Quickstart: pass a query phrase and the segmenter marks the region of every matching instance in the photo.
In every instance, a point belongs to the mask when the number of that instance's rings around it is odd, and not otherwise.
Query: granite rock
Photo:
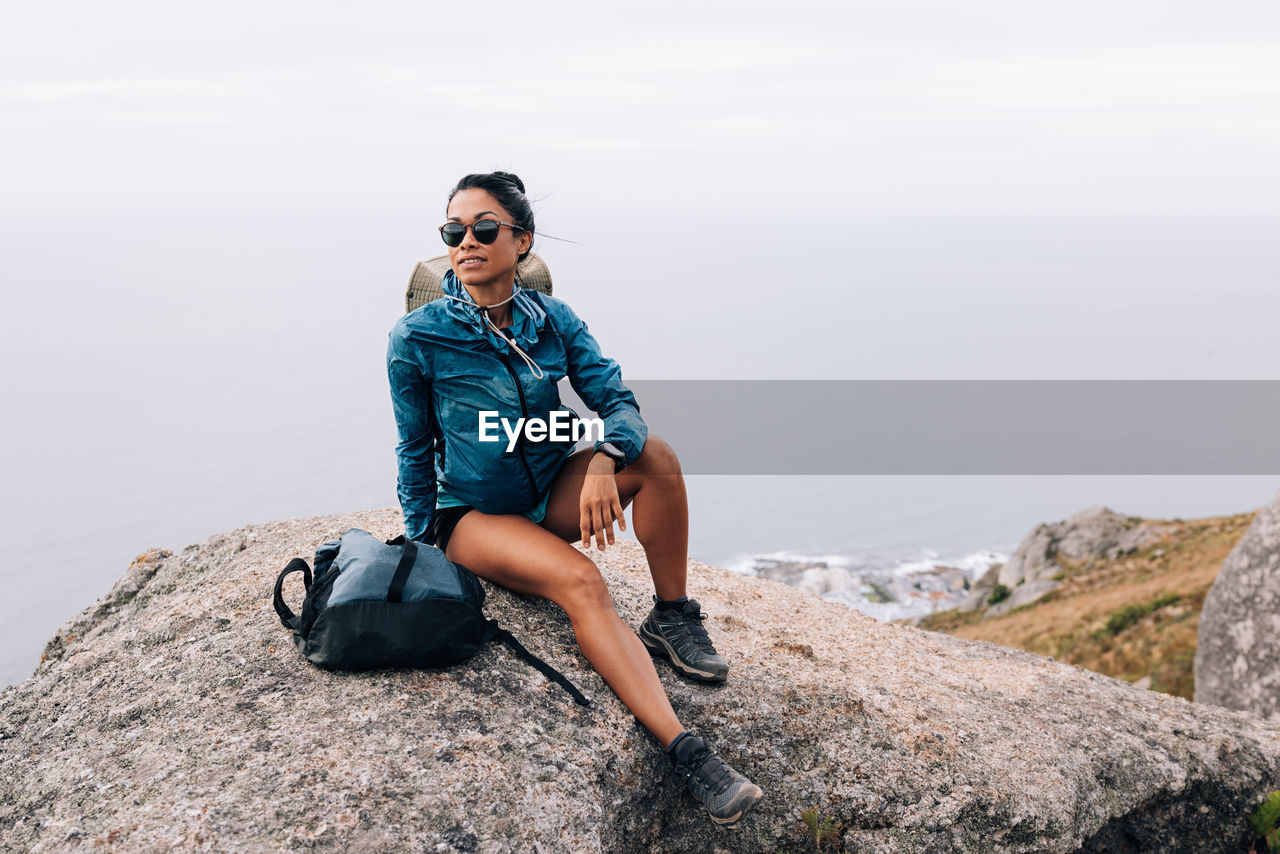
[[[1011,557],[1000,569],[997,581],[1012,591],[1020,585],[1051,581],[1062,572],[1060,557],[1075,561],[1106,558],[1113,559],[1136,551],[1140,548],[1163,538],[1170,529],[1168,525],[1159,521],[1123,516],[1105,507],[1095,506],[1080,511],[1062,522],[1040,524],[1021,541]],[[1041,584],[1026,589],[1020,598],[1019,604],[1027,604],[1036,597],[1030,597],[1030,591],[1039,591],[1040,596],[1057,586]],[[984,616],[994,616],[1015,607],[1006,602],[996,603],[1000,610],[988,609]],[[969,610],[982,605],[976,598]]]
[[[1280,726],[1242,712],[1194,704],[1025,652],[887,623],[783,585],[690,562],[690,592],[703,603],[708,629],[733,668],[727,685],[687,682],[661,661],[657,669],[684,724],[703,734],[767,793],[757,811],[732,828],[714,827],[673,776],[664,753],[581,657],[565,614],[550,603],[490,587],[487,611],[594,699],[586,709],[496,643],[452,669],[335,673],[304,662],[268,604],[273,583],[284,563],[355,526],[386,538],[402,530],[398,511],[384,510],[250,526],[180,550],[144,554],[112,591],[60,631],[33,677],[0,693],[0,849],[20,851],[376,851],[767,852],[806,848],[797,828],[801,811],[813,806],[840,824],[842,850],[864,852],[1240,851],[1247,841],[1246,812],[1280,782]],[[636,626],[648,610],[651,581],[639,545],[624,541],[596,559],[624,619]],[[294,575],[286,594],[296,607],[302,586]]]
[[[1251,526],[1225,560],[1221,570],[1207,596],[1200,616],[1195,664],[1195,701],[1246,711],[1280,722],[1280,493],[1255,518]]]
[[[1003,567],[1003,563],[993,563],[972,585],[969,592],[958,607],[960,612],[970,612],[986,606],[987,602],[998,580],[1000,571]]]

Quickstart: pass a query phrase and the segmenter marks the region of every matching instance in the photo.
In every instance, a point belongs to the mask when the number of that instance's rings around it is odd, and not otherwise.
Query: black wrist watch
[[[604,454],[613,460],[615,473],[620,471],[626,466],[625,455],[617,446],[610,442],[604,442],[596,445],[596,452]]]

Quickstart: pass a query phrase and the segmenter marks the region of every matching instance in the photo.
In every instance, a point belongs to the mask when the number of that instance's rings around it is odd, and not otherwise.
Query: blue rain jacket
[[[518,514],[530,510],[542,500],[573,447],[574,441],[529,441],[522,435],[510,453],[506,432],[497,428],[498,442],[479,442],[479,412],[494,411],[514,425],[517,418],[539,417],[549,422],[552,411],[574,412],[561,404],[557,382],[567,375],[574,392],[604,420],[605,438],[595,444],[612,443],[624,454],[624,466],[633,462],[642,450],[648,433],[633,394],[623,383],[619,364],[604,356],[586,324],[562,301],[533,290],[519,289],[513,301],[512,325],[504,330],[545,373],[541,380],[510,346],[486,326],[480,311],[451,270],[442,280],[445,294],[465,300],[466,305],[444,296],[403,316],[389,334],[387,366],[398,433],[398,493],[405,521],[406,537],[429,543],[438,481],[456,498],[488,514]]]

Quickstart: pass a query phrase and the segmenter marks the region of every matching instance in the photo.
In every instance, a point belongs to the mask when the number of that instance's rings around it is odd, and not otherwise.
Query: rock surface
[[[1105,507],[1097,506],[1082,510],[1062,522],[1040,524],[1021,541],[1008,561],[1002,565],[994,581],[987,586],[985,576],[959,606],[962,612],[985,608],[984,617],[996,616],[1040,598],[1058,586],[1055,579],[1063,570],[1059,557],[1073,561],[1117,557],[1162,539],[1168,526],[1158,521],[1123,516]],[[1009,587],[1012,597],[988,607],[987,600],[996,583]]]
[[[987,606],[987,601],[993,591],[1004,563],[994,563],[978,578],[972,584],[970,590],[957,608],[963,612],[970,612]]]
[[[1280,722],[1280,493],[1255,518],[1248,531],[1224,561],[1222,569],[1206,597],[1199,624],[1195,666],[1195,701],[1249,712]]]
[[[1114,558],[1162,538],[1166,526],[1158,521],[1123,516],[1105,507],[1084,508],[1063,522],[1040,524],[1022,541],[1000,572],[998,582],[1011,589],[1020,583],[1047,580],[1061,571],[1059,556],[1075,561],[1097,558]]]
[[[842,850],[864,852],[1240,851],[1247,843],[1246,813],[1280,782],[1280,726],[1244,713],[1193,704],[1025,652],[885,623],[770,581],[691,563],[690,592],[702,602],[711,634],[734,667],[726,686],[686,682],[660,661],[659,673],[684,724],[704,734],[767,792],[759,810],[735,827],[714,827],[672,776],[665,756],[580,655],[565,614],[553,605],[490,587],[489,613],[594,698],[587,710],[497,644],[450,670],[330,674],[303,661],[268,603],[279,568],[353,526],[389,538],[402,527],[399,513],[387,510],[249,526],[180,551],[144,554],[111,592],[60,631],[33,677],[0,693],[0,848],[24,851],[278,851],[304,847],[340,851],[747,852],[807,849],[797,829],[800,811],[813,806],[840,823]],[[629,541],[596,558],[623,618],[635,626],[646,612],[652,587],[640,548]],[[286,594],[296,608],[302,586],[295,575]]]

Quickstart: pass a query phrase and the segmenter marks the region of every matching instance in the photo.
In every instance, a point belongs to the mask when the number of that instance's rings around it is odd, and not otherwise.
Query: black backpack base
[[[389,660],[401,667],[447,667],[472,657],[492,637],[485,631],[487,623],[477,624],[472,609],[456,600],[431,599],[399,603],[369,601],[345,603],[328,608],[320,613],[305,639],[294,637],[301,651],[311,661],[321,667],[358,671],[384,668]],[[423,625],[431,625],[433,634],[448,636],[449,643],[432,645],[424,642]]]

